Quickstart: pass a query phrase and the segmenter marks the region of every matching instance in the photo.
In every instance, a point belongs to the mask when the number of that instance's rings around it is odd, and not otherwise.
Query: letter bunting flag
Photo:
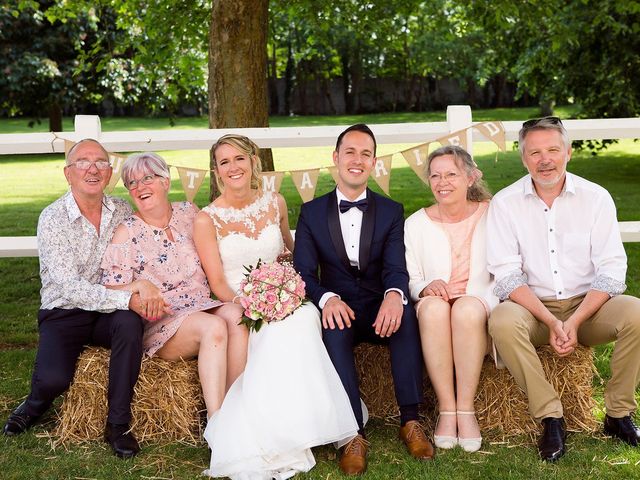
[[[427,185],[428,181],[426,174],[426,165],[431,142],[426,142],[404,150],[378,157],[371,173],[371,177],[386,194],[390,195],[390,184],[392,165],[392,158],[396,153],[400,153],[413,172]],[[496,144],[500,152],[506,152],[505,130],[502,122],[498,121],[476,123],[466,129],[460,130],[434,140],[442,145],[456,145],[467,149],[467,132],[471,129],[475,129],[490,141]],[[321,169],[328,171],[334,182],[339,183],[338,170],[335,164],[327,167],[313,168],[301,170],[292,170],[288,172],[303,202],[307,202],[313,199],[315,194]],[[208,170],[168,165],[176,168],[187,200],[192,202],[201,186]],[[287,171],[283,171],[261,172],[260,177],[262,189],[266,191],[279,192]],[[114,171],[106,192],[111,192],[121,177],[122,166],[127,156],[115,153],[110,153],[110,161]],[[64,139],[65,159],[74,142]]]

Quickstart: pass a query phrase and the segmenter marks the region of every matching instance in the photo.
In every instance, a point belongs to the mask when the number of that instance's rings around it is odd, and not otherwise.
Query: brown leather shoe
[[[399,434],[400,438],[405,444],[411,456],[420,460],[427,460],[432,459],[435,453],[433,446],[426,436],[422,427],[417,420],[411,420],[406,423],[405,426],[401,427]]]
[[[340,460],[339,465],[343,473],[347,475],[361,475],[366,471],[367,465],[366,456],[369,444],[362,435],[358,435],[344,446]]]

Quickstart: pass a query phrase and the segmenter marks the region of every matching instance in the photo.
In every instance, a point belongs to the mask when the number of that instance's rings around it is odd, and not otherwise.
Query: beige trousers
[[[528,398],[530,414],[537,420],[549,417],[563,417],[563,408],[557,393],[546,378],[535,348],[537,346],[549,344],[549,331],[547,326],[533,317],[529,311],[515,302],[507,301],[495,307],[488,321],[488,328],[500,356],[518,384]],[[611,360],[611,377],[605,389],[605,404],[607,412],[612,417],[619,418],[630,414],[636,410],[635,390],[640,380],[640,299],[625,294],[610,299],[590,318],[584,321],[578,330],[578,342],[586,347],[616,341]],[[566,321],[582,302],[584,295],[564,300],[542,300],[543,304],[561,321]]]

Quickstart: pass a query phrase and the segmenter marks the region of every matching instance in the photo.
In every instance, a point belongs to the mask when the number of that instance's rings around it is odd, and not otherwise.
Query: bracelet
[[[233,297],[232,302],[233,303],[235,304],[236,303],[235,300],[243,297],[239,295],[237,295]]]

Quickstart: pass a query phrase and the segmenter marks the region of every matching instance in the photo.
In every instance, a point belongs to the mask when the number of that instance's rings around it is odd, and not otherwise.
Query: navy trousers
[[[126,310],[117,310],[112,313],[103,313],[78,309],[56,309],[40,310],[38,314],[39,342],[31,384],[31,391],[26,401],[26,414],[33,416],[40,416],[49,408],[55,398],[67,390],[73,379],[78,358],[87,345],[95,345],[111,349],[109,368],[108,403],[108,421],[117,424],[128,424],[131,419],[131,403],[134,387],[139,373],[142,356],[142,348],[143,322],[136,313]]]
[[[346,302],[354,311],[356,317],[351,326],[340,331],[337,327],[333,330],[323,328],[323,339],[325,346],[349,397],[359,428],[363,429],[363,415],[360,400],[359,382],[356,369],[353,349],[359,343],[364,342],[388,345],[390,350],[392,373],[396,399],[399,407],[420,404],[423,400],[422,384],[423,386],[422,356],[418,326],[414,309],[410,304],[405,306],[400,327],[397,332],[384,339],[375,334],[373,325],[381,303],[381,299],[372,301],[350,301]]]

